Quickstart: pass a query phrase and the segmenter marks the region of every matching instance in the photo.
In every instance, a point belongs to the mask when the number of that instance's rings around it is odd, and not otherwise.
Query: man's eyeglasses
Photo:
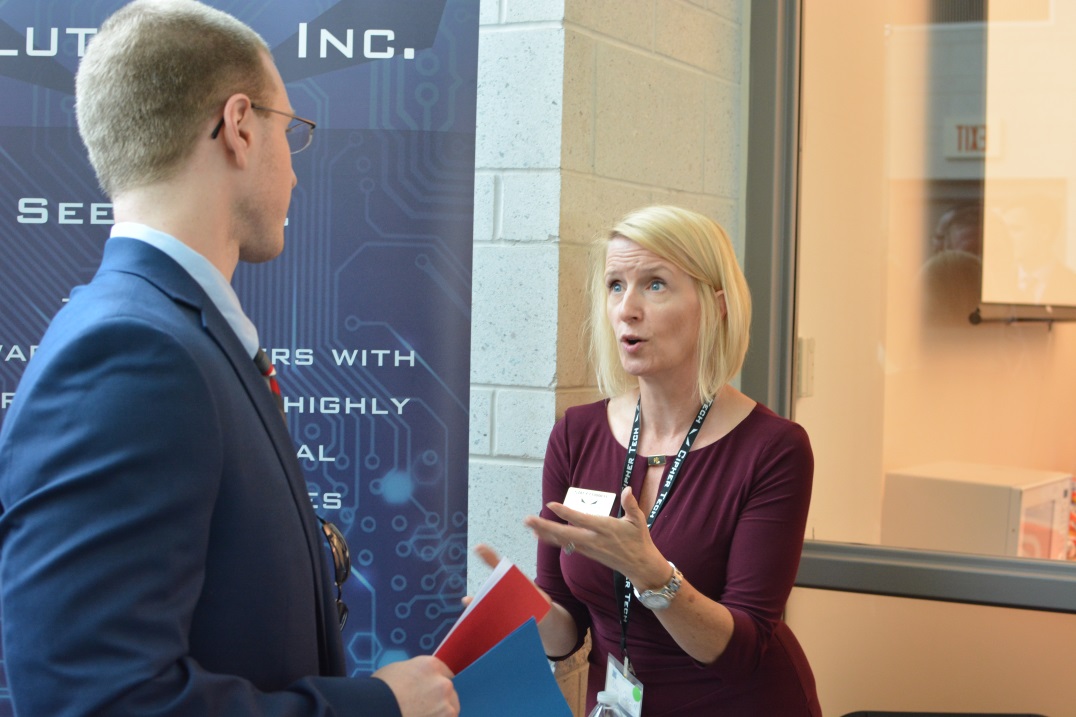
[[[340,629],[344,629],[348,616],[348,609],[342,598],[342,585],[350,575],[351,565],[349,549],[346,541],[340,530],[332,523],[319,518],[323,532],[328,542],[332,555],[335,572],[334,578],[337,591],[336,604]]]
[[[295,154],[305,149],[311,144],[316,123],[310,120],[285,112],[257,105],[251,104],[252,109],[284,115],[294,120],[288,126],[285,131],[291,154]],[[224,125],[223,116],[210,136],[211,139],[216,139]]]

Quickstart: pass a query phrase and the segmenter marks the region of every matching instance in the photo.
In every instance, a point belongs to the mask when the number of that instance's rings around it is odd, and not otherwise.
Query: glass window
[[[800,143],[792,415],[812,436],[816,457],[816,482],[807,538],[1055,560],[1076,559],[1070,529],[1073,473],[1076,469],[1076,237],[1076,30],[1076,4],[1044,1],[946,2],[891,0],[883,2],[804,2],[802,20]]]

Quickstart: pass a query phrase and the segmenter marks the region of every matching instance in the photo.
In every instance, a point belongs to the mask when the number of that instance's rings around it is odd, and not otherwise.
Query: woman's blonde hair
[[[126,189],[168,179],[191,153],[208,119],[220,111],[229,96],[245,92],[254,103],[263,102],[272,85],[261,59],[269,53],[266,43],[257,33],[232,16],[192,0],[136,0],[109,17],[89,44],[76,75],[76,111],[79,130],[103,191],[112,198]]]
[[[751,312],[749,289],[728,236],[721,226],[707,217],[679,207],[658,205],[635,210],[623,218],[594,244],[590,286],[591,309],[589,321],[591,356],[596,371],[598,387],[605,396],[616,396],[634,388],[638,382],[622,368],[617,339],[606,310],[605,260],[608,241],[620,237],[627,239],[680,268],[693,278],[700,305],[700,320],[698,330],[698,392],[702,401],[709,400],[740,371],[748,348]],[[717,290],[723,290],[727,313],[723,320]]]

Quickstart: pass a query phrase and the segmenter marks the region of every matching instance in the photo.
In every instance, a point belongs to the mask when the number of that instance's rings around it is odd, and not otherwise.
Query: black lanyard
[[[673,487],[682,464],[701,428],[713,401],[712,399],[703,404],[695,420],[684,439],[681,447],[669,468],[663,484],[647,519],[648,530],[652,527]],[[630,664],[627,653],[627,630],[631,604],[632,588],[630,580],[618,572],[614,572],[614,587],[621,606],[621,647],[625,668],[630,670]],[[629,486],[637,453],[637,448],[641,424],[641,404],[637,403],[625,464],[621,490]],[[624,515],[622,504],[618,512],[618,518]]]

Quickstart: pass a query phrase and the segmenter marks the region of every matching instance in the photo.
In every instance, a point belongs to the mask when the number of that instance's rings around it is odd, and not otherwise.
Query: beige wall
[[[640,0],[629,2],[577,0],[565,2],[565,70],[561,185],[560,286],[557,379],[557,416],[567,407],[596,398],[581,331],[586,305],[584,291],[587,245],[623,213],[648,204],[673,203],[699,211],[723,223],[742,253],[742,123],[744,10],[739,2],[700,0],[695,2]]]
[[[822,540],[876,542],[879,536],[885,379],[885,313],[886,279],[885,206],[882,188],[884,105],[883,56],[876,37],[883,16],[881,3],[835,2],[805,2],[804,61],[801,156],[797,334],[815,341],[813,395],[799,399],[794,405],[795,419],[808,429],[816,455],[816,480],[806,535]],[[856,26],[873,28],[870,32],[858,31]]]
[[[942,459],[1076,471],[1076,369],[1076,325],[956,325],[927,329],[922,321],[918,277],[923,257],[925,210],[906,201],[917,180],[960,178],[969,166],[938,163],[930,127],[915,132],[939,108],[914,99],[908,88],[919,82],[921,96],[936,72],[952,72],[959,55],[934,66],[922,60],[923,33],[887,26],[887,3],[804,1],[803,105],[797,334],[815,340],[813,395],[797,400],[794,417],[809,430],[816,453],[816,483],[807,536],[821,539],[873,543],[879,540],[885,470]],[[1076,713],[1064,687],[1068,672],[1064,646],[1076,639],[1076,620],[1065,616],[796,589],[787,614],[815,669],[825,715],[840,715],[854,710],[1035,711],[1056,716]]]
[[[825,716],[838,717],[858,710],[1042,714],[1051,717],[1070,717],[1075,713],[1069,648],[1076,640],[1076,618],[1040,612],[800,589],[796,589],[786,615],[812,662]]]

